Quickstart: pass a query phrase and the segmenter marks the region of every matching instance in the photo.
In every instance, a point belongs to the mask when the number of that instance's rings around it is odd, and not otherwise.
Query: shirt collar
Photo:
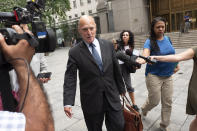
[[[99,46],[99,41],[95,38],[93,42],[92,42],[96,47]],[[85,43],[88,48],[89,46],[89,44],[84,41],[84,43]]]

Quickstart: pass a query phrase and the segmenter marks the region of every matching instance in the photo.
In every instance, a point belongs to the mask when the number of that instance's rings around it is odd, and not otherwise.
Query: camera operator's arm
[[[26,118],[26,131],[53,131],[54,129],[54,125],[53,120],[49,106],[45,95],[41,88],[36,79],[33,75],[31,71],[30,70],[29,83],[29,88],[22,112],[23,112]],[[34,49],[30,46],[26,40],[21,40],[15,45],[8,45],[6,44],[2,35],[0,35],[0,43],[1,49],[6,57],[6,60],[11,60],[17,58],[19,58],[26,59],[29,64],[34,53]],[[24,61],[19,60],[15,60],[13,61],[9,61],[13,66],[16,71],[19,82],[20,87],[19,90],[19,96],[20,98],[19,105],[21,108],[24,99],[26,90],[27,90],[27,86],[28,78],[27,69]],[[22,31],[19,26],[14,26],[14,28],[18,33],[22,33]]]

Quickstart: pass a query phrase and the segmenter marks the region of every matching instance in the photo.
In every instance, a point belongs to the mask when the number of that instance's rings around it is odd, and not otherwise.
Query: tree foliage
[[[60,28],[61,28],[63,32],[63,36],[65,41],[70,41],[72,36],[71,32],[70,32],[68,24],[61,24]]]
[[[26,0],[5,0],[7,1],[3,0],[0,0],[0,11],[3,12],[10,12],[14,9],[12,8],[16,6],[19,7],[24,7],[26,4]]]
[[[45,11],[44,9],[43,15],[45,19],[45,20],[49,25],[53,25],[51,24],[54,23],[57,18],[60,20],[66,20],[66,11],[70,10],[70,4],[69,0],[46,0],[45,7]],[[3,12],[12,12],[13,8],[13,7],[17,6],[18,7],[25,7],[27,3],[26,4],[26,0],[0,0],[0,11]]]
[[[45,7],[45,11],[44,9],[42,20],[44,20],[47,25],[55,29],[56,29],[57,26],[55,25],[57,24],[55,20],[55,19],[57,20],[58,18],[58,22],[66,21],[66,11],[70,10],[70,4],[69,0],[46,0]],[[13,11],[13,7],[22,7],[22,8],[26,6],[27,4],[26,0],[0,0],[0,12],[11,12]],[[69,29],[67,24],[65,22],[64,24],[59,26],[63,31],[64,35],[64,38],[67,39],[69,33]],[[2,27],[2,24],[0,24],[0,27]]]
[[[47,19],[49,24],[51,25],[53,22],[55,25],[55,19],[59,18],[58,19],[59,21],[66,20],[66,11],[70,10],[70,4],[69,0],[48,0],[46,3],[45,11],[45,15]]]

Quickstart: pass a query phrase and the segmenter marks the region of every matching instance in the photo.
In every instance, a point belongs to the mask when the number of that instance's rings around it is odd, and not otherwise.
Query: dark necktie
[[[102,71],[103,65],[100,57],[96,49],[95,50],[95,46],[92,42],[89,46],[92,48],[92,55],[94,58],[96,62],[99,67],[100,71]]]

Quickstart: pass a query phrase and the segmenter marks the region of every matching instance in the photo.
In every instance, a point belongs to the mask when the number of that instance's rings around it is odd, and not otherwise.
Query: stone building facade
[[[197,29],[197,0],[149,0],[150,10],[151,18],[153,18],[156,16],[160,16],[164,17],[167,21],[167,31],[171,32],[174,31],[180,31],[182,27],[183,29],[184,27],[184,15],[188,12],[191,19],[191,29]]]
[[[85,15],[96,15],[97,13],[97,9],[96,9],[98,2],[98,0],[69,0],[70,2],[71,10],[67,12],[66,11],[67,16],[67,20],[71,22],[77,21],[80,17],[80,16]]]
[[[148,31],[150,21],[149,20],[149,2],[146,0],[98,0],[97,13],[100,19],[101,30],[101,34],[103,34],[113,32],[119,32],[123,30],[124,29],[128,29],[136,33],[143,33]]]
[[[71,6],[71,11],[67,12],[68,20],[71,22],[76,22],[82,14],[92,15],[95,19],[97,24],[97,32],[100,36],[115,35],[119,34],[119,32],[125,29],[131,30],[133,32],[137,34],[148,33],[150,26],[151,19],[157,16],[161,16],[167,19],[167,31],[169,32],[174,31],[178,31],[183,23],[183,17],[187,11],[189,12],[192,18],[191,29],[197,29],[197,0],[70,0]]]

